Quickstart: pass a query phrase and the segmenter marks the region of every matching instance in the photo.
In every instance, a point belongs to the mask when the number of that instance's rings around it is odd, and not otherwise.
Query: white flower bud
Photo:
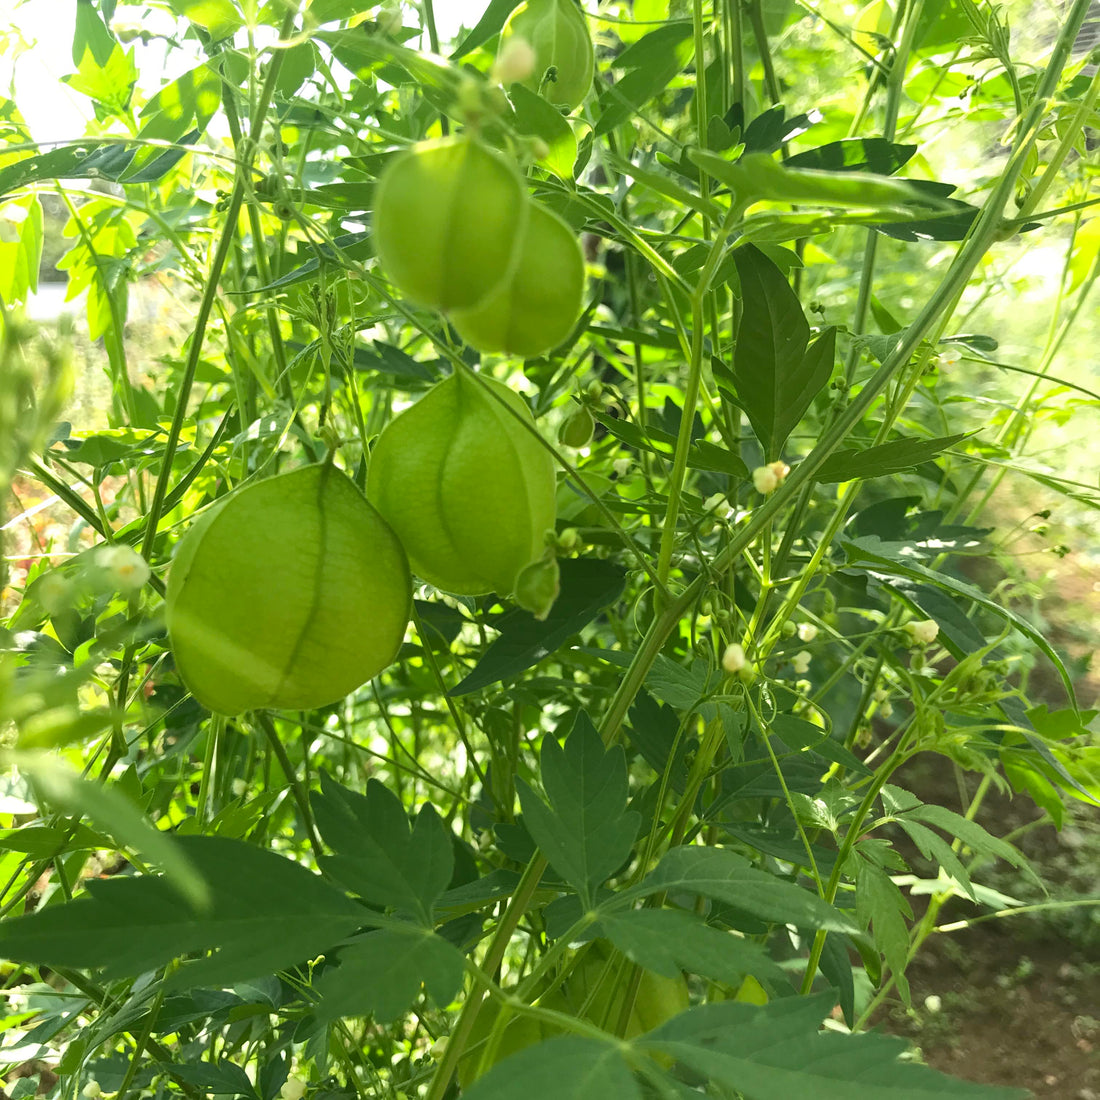
[[[301,1100],[307,1090],[307,1083],[305,1079],[298,1077],[290,1076],[282,1086],[280,1090],[280,1095],[283,1100]]]
[[[805,674],[808,670],[811,660],[811,654],[807,651],[801,651],[792,658],[791,664],[793,671],[800,675]]]
[[[102,1096],[102,1089],[99,1083],[93,1079],[88,1081],[84,1086],[82,1090],[82,1095],[88,1100],[95,1100]]]
[[[704,512],[711,512],[716,511],[724,506],[726,502],[726,496],[722,493],[714,493],[704,501],[703,508]]]
[[[743,648],[740,644],[734,643],[727,646],[723,654],[722,661],[722,665],[724,670],[729,673],[736,673],[741,671],[746,665],[746,656]]]
[[[632,459],[626,457],[613,460],[613,467],[614,471],[619,478],[624,478],[630,469],[632,464]]]
[[[779,481],[774,470],[769,466],[756,467],[752,472],[752,478],[755,490],[763,495],[768,495],[778,487]]]
[[[883,719],[889,719],[893,713],[893,707],[890,701],[886,700],[879,705],[878,712]]]
[[[441,1060],[445,1053],[448,1043],[448,1037],[442,1036],[433,1043],[431,1050],[431,1057],[437,1061]]]
[[[939,632],[939,624],[933,619],[914,621],[907,622],[904,628],[908,633],[914,646],[928,645],[935,641]]]
[[[799,623],[797,630],[798,639],[804,643],[810,643],[814,641],[818,634],[818,628],[813,623]]]
[[[493,79],[505,86],[526,80],[534,71],[537,60],[536,52],[530,42],[520,36],[510,36],[505,41],[497,58],[492,71]]]
[[[130,546],[122,544],[99,547],[95,555],[95,562],[98,567],[106,572],[116,591],[124,594],[136,592],[148,581],[151,572],[148,564],[142,556]]]

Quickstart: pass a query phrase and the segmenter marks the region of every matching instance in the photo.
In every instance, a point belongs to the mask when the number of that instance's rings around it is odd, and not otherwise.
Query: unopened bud
[[[511,36],[504,41],[492,70],[493,79],[506,86],[524,81],[533,74],[537,60],[536,53],[530,42],[519,36]]]
[[[763,495],[768,495],[778,487],[778,479],[769,465],[755,468],[752,472],[753,485],[757,492]]]
[[[732,674],[739,672],[746,667],[747,659],[743,648],[740,644],[732,643],[726,647],[722,659],[722,666],[725,671]]]
[[[793,657],[791,663],[793,671],[799,675],[805,674],[808,670],[811,660],[811,654],[806,651],[801,651]]]
[[[935,641],[939,632],[939,624],[933,619],[914,621],[907,622],[904,628],[910,636],[913,645],[928,645]]]
[[[812,643],[816,638],[818,634],[818,628],[813,623],[799,623],[797,630],[798,639],[804,643]]]

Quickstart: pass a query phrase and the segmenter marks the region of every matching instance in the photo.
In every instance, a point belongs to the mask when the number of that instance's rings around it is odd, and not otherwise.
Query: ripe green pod
[[[455,328],[467,343],[483,352],[499,352],[529,358],[545,353],[563,341],[571,333],[581,309],[584,280],[584,259],[577,239],[571,228],[557,215],[536,202],[532,202],[524,233],[518,244],[518,260],[510,278],[497,290],[473,309],[454,312],[451,318]]]
[[[482,375],[480,382],[459,369],[388,424],[372,450],[366,495],[399,536],[415,573],[442,590],[459,594],[510,593],[521,570],[544,552],[546,531],[554,527],[556,486],[553,460],[538,441],[481,383],[486,386],[533,426],[533,419],[523,400],[506,386]]]
[[[480,142],[462,136],[417,144],[394,159],[380,177],[374,194],[373,237],[382,268],[402,293],[415,303],[444,311],[475,307],[507,281],[516,263],[519,242],[528,216],[529,200],[518,168]]]
[[[527,40],[535,51],[536,63],[531,77],[524,81],[524,85],[541,94],[552,103],[562,105],[572,110],[579,106],[592,86],[595,66],[594,49],[584,14],[573,0],[528,0],[513,11],[502,32],[501,51],[512,36]]]
[[[166,595],[167,626],[176,665],[186,685],[204,706],[227,715],[262,707],[309,709],[335,702],[384,669],[397,655],[411,611],[411,579],[405,554],[392,530],[347,477],[330,465],[312,465],[239,489],[206,512],[181,539],[171,568]]]

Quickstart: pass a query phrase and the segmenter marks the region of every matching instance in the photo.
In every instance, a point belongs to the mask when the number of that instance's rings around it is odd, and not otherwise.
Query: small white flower
[[[95,1100],[102,1096],[102,1089],[98,1082],[93,1079],[88,1081],[82,1089],[82,1095],[89,1100]]]
[[[889,695],[888,691],[884,688],[876,688],[873,694],[873,699],[877,702],[883,702],[887,700]]]
[[[51,615],[56,615],[70,608],[73,604],[75,589],[73,582],[56,570],[43,576],[35,587],[35,594],[42,607]]]
[[[798,639],[804,643],[812,643],[816,638],[818,634],[818,629],[815,624],[803,622],[799,624],[797,628]]]
[[[615,473],[621,480],[629,471],[633,461],[627,457],[614,460],[612,465]]]
[[[889,719],[893,713],[893,707],[889,699],[880,703],[878,710],[879,716],[885,719]]]
[[[939,632],[939,624],[933,619],[914,621],[907,622],[904,628],[910,636],[912,644],[916,646],[928,645],[935,641]]]
[[[504,45],[493,67],[492,74],[496,81],[505,86],[526,80],[534,71],[537,60],[536,52],[530,42],[520,36],[511,36]]]
[[[941,997],[935,994],[931,994],[925,998],[924,1005],[929,1012],[935,1014],[940,1012],[942,1008],[942,1002]]]
[[[703,510],[708,513],[716,511],[723,507],[726,503],[726,496],[722,493],[715,493],[709,497],[704,501]]]
[[[382,7],[378,14],[377,21],[379,29],[386,35],[393,36],[400,32],[403,26],[403,15],[400,5]]]
[[[774,470],[769,466],[756,467],[752,472],[752,478],[755,490],[763,495],[768,495],[778,487],[779,481]]]
[[[941,368],[951,368],[959,364],[961,357],[957,348],[952,347],[940,352],[937,357],[937,365]]]
[[[431,1056],[434,1060],[438,1061],[442,1059],[447,1048],[448,1042],[448,1037],[442,1036],[433,1043],[431,1050]]]
[[[722,665],[724,670],[729,673],[736,673],[741,671],[746,665],[746,656],[743,648],[740,644],[734,643],[727,646],[723,654],[722,661]]]
[[[808,671],[811,660],[811,654],[807,651],[801,651],[792,658],[791,663],[793,671],[799,675],[803,675]]]
[[[96,553],[95,558],[96,565],[107,573],[116,590],[121,593],[129,593],[137,591],[148,581],[151,572],[148,564],[142,556],[130,546],[122,544],[101,547]]]
[[[303,1078],[290,1076],[282,1086],[280,1090],[280,1095],[283,1100],[301,1100],[307,1090],[307,1082]]]

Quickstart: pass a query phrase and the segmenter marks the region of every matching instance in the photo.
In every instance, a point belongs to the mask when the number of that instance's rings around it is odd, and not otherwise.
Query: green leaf
[[[614,66],[630,70],[613,84],[606,87],[600,96],[601,113],[595,128],[596,138],[609,132],[628,120],[666,87],[671,80],[682,72],[692,53],[692,24],[688,21],[667,22],[632,45],[615,59]]]
[[[453,696],[465,695],[502,680],[515,676],[549,656],[619,597],[625,585],[626,574],[622,568],[610,562],[598,559],[577,558],[560,561],[560,593],[547,618],[540,622],[529,612],[517,608],[506,613],[493,623],[501,635],[490,645],[477,665],[449,694]]]
[[[221,104],[222,79],[212,68],[203,64],[162,88],[141,111],[142,124],[136,140],[176,143],[186,140],[189,144],[200,136]],[[125,181],[137,176],[159,157],[164,155],[164,150],[146,146],[137,150],[130,165],[120,175],[120,180]]]
[[[338,951],[339,967],[326,969],[313,986],[320,1000],[314,1011],[320,1020],[327,1021],[343,1017],[372,1015],[380,1023],[388,1023],[407,1013],[418,997],[422,983],[439,1008],[446,1008],[460,987],[464,970],[464,958],[459,950],[434,932],[411,925],[406,929],[389,927],[371,933]]]
[[[858,929],[848,918],[814,894],[788,881],[754,868],[746,858],[728,849],[717,847],[681,846],[668,851],[657,866],[639,886],[616,895],[616,901],[621,903],[660,892],[687,892],[722,901],[761,920],[804,928],[856,933]]]
[[[835,353],[835,329],[829,328],[807,349],[810,331],[797,296],[775,264],[756,247],[748,244],[733,253],[741,286],[743,307],[734,354],[733,370],[739,399],[770,462],[778,457],[787,438],[831,374]]]
[[[936,833],[915,821],[901,816],[898,822],[926,859],[938,866],[956,881],[971,900],[977,900],[972,887],[969,875],[951,846]]]
[[[1077,705],[1073,682],[1063,662],[1047,640],[1032,624],[985,594],[981,589],[941,572],[937,572],[913,561],[901,561],[889,556],[889,545],[873,535],[852,540],[842,540],[850,563],[872,562],[880,571],[923,581],[979,604],[998,617],[1008,621],[1043,652],[1056,668],[1071,703],[1076,710]]]
[[[856,895],[857,917],[864,926],[870,925],[876,949],[881,953],[892,972],[903,999],[908,1005],[910,998],[905,972],[908,960],[909,936],[906,918],[912,918],[912,908],[885,871],[865,857],[861,857],[856,878]]]
[[[567,180],[573,180],[573,168],[577,153],[576,139],[570,124],[563,115],[544,98],[520,84],[513,84],[509,90],[515,113],[514,124],[519,133],[536,136],[542,139],[548,147],[548,154],[539,161],[561,178]]]
[[[688,457],[688,466],[693,469],[721,472],[742,480],[749,478],[749,469],[740,456],[735,454],[724,447],[700,440],[692,443]]]
[[[846,171],[837,172],[792,168],[781,165],[765,153],[747,154],[734,164],[709,151],[692,148],[688,155],[700,168],[731,188],[740,202],[747,203],[761,200],[835,208],[849,207],[907,215],[912,207],[941,210],[946,206],[940,195],[906,181],[869,173]]]
[[[8,307],[25,302],[28,295],[37,292],[43,241],[43,213],[37,195],[31,194],[5,204],[0,222],[0,299]]]
[[[746,975],[751,974],[773,989],[790,991],[790,981],[786,974],[770,957],[761,945],[732,933],[710,927],[699,917],[685,910],[644,908],[602,915],[599,924],[601,934],[611,940],[628,958],[649,970],[667,977],[677,977],[682,970],[732,985],[739,985]]]
[[[124,795],[115,788],[84,779],[70,767],[63,758],[44,752],[18,752],[7,754],[7,761],[18,768],[21,774],[31,780],[46,802],[77,820],[86,818],[113,837],[120,847],[136,850],[164,871],[166,884],[177,892],[177,904],[181,898],[198,907],[204,907],[209,901],[208,887],[200,872],[181,851],[173,838],[155,828],[144,814]]]
[[[919,146],[894,143],[882,138],[854,138],[835,141],[819,147],[803,151],[785,158],[782,163],[789,168],[825,170],[834,172],[855,171],[865,171],[884,176],[892,175],[908,162]]]
[[[216,1096],[243,1096],[255,1098],[258,1094],[242,1068],[226,1058],[217,1063],[209,1062],[172,1063],[170,1068],[172,1076]]]
[[[626,762],[622,747],[606,748],[587,715],[580,711],[563,748],[552,734],[544,735],[540,756],[540,776],[549,806],[521,779],[519,793],[526,827],[554,870],[577,889],[585,905],[591,904],[596,889],[627,860],[640,825],[640,815],[626,810],[628,793]]]
[[[168,0],[169,7],[177,14],[209,32],[214,41],[227,37],[243,25],[243,21],[232,0]]]
[[[548,1100],[643,1100],[638,1085],[614,1043],[573,1036],[559,1036],[526,1048],[504,1059],[462,1093],[464,1100],[515,1100],[519,1096]]]
[[[783,998],[760,1007],[729,1001],[693,1007],[635,1041],[640,1048],[670,1056],[696,1072],[742,1094],[746,1100],[791,1100],[795,1097],[833,1100],[1024,1100],[1026,1091],[971,1084],[953,1079],[917,1063],[898,1060],[908,1045],[902,1040],[876,1033],[852,1036],[819,1030],[834,1001],[827,995]]]
[[[363,923],[369,914],[359,905],[295,862],[247,843],[213,837],[177,837],[173,842],[206,883],[209,904],[200,910],[187,906],[166,878],[151,876],[88,881],[86,894],[70,902],[0,923],[0,956],[9,959],[83,968],[105,968],[109,977],[138,975],[191,952],[215,951],[212,956],[184,966],[167,980],[167,988],[180,989],[204,985],[223,985],[267,974],[317,956]]]
[[[321,859],[323,869],[368,902],[406,912],[417,917],[423,925],[431,929],[433,904],[449,885],[453,871],[453,846],[448,831],[431,804],[423,805],[412,827],[401,800],[378,780],[370,779],[365,796],[341,786],[322,773],[320,794],[313,792],[311,802],[322,838],[338,854]]]
[[[1035,884],[1042,885],[1025,856],[1017,849],[1007,842],[991,835],[979,824],[943,806],[932,804],[921,804],[898,816],[903,825],[908,818],[922,821],[942,829],[952,837],[960,840],[976,853],[1001,859],[1024,872]]]
[[[514,0],[490,0],[479,21],[450,56],[452,61],[456,61],[483,45],[500,32],[509,16],[517,5]]]
[[[964,432],[948,436],[927,439],[903,438],[867,448],[839,450],[828,457],[814,476],[821,483],[835,483],[864,478],[872,478],[893,474],[930,460],[940,453],[974,433]]]

